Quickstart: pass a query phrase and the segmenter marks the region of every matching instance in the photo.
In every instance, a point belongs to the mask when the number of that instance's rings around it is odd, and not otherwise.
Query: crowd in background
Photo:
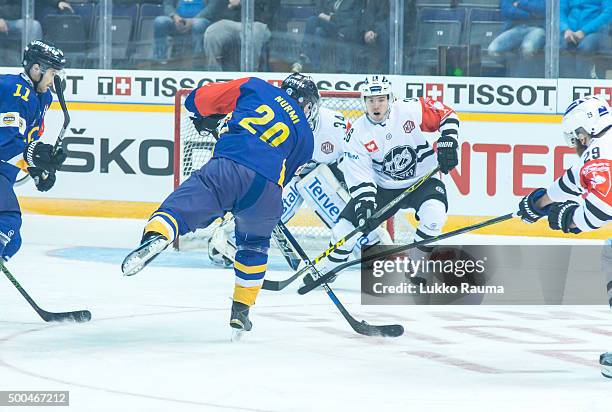
[[[546,33],[546,0],[405,0],[402,36],[404,74],[462,74],[496,76],[542,77],[544,73],[544,48],[551,33]],[[390,3],[386,0],[255,0],[252,47],[256,70],[364,73],[389,72]],[[242,0],[112,0],[112,68],[129,68],[208,70],[241,70]],[[612,0],[559,0],[559,59],[560,77],[604,78],[606,67],[611,67],[612,43],[611,36]],[[97,0],[35,0],[34,21],[29,22],[29,39],[46,38],[65,50],[73,67],[96,68],[99,60],[100,40],[99,20],[100,8]],[[20,0],[0,0],[0,65],[19,65],[21,40],[26,27]],[[458,56],[470,60],[477,55],[477,70],[467,74],[464,67],[447,72],[439,67],[440,45],[470,50]],[[466,66],[470,64],[454,61],[453,65]]]

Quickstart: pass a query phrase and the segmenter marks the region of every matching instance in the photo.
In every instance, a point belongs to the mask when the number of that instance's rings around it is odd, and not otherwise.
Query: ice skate
[[[125,276],[131,276],[137,273],[141,270],[164,250],[170,243],[167,238],[156,232],[153,232],[146,234],[140,246],[127,255],[122,264],[122,271]]]
[[[612,378],[612,352],[607,352],[600,355],[600,359],[599,362],[601,366],[601,373],[604,377],[608,378]]]
[[[232,328],[232,341],[239,341],[244,333],[250,331],[252,328],[252,323],[248,316],[250,307],[244,303],[233,301],[231,312],[230,325]]]

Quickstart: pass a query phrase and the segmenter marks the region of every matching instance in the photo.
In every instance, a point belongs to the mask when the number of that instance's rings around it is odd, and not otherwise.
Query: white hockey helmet
[[[393,101],[393,95],[391,87],[391,83],[386,76],[382,75],[368,75],[360,87],[361,98],[364,99],[367,97],[373,96],[388,95],[389,97],[389,102]]]
[[[589,135],[594,136],[600,133],[612,125],[612,111],[607,102],[595,96],[587,96],[573,101],[568,107],[563,117],[562,124],[563,133],[569,147],[575,147],[578,139],[578,132],[582,127]]]
[[[365,109],[365,101],[367,97],[378,96],[388,96],[388,101],[389,105],[386,113],[384,119],[388,118],[391,109],[391,105],[394,100],[391,84],[387,76],[381,75],[368,75],[360,87],[361,98]],[[372,122],[372,120],[368,114],[366,108],[365,112],[368,119]],[[373,122],[377,124],[381,122]]]

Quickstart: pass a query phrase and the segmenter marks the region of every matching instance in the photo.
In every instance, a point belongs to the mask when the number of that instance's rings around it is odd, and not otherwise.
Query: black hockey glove
[[[63,150],[59,147],[54,153],[54,146],[40,141],[34,141],[26,145],[23,155],[25,160],[30,167],[38,168],[50,172],[54,172],[60,169],[61,166],[67,158],[67,156]]]
[[[200,133],[205,132],[213,135],[216,140],[218,137],[218,128],[220,121],[227,116],[223,114],[216,114],[204,117],[196,116],[190,117],[196,130]]]
[[[33,179],[38,190],[42,192],[45,192],[49,190],[54,186],[56,179],[56,174],[54,170],[47,171],[41,168],[35,167],[29,167],[28,170],[30,175]]]
[[[528,195],[522,198],[519,204],[519,209],[518,214],[525,223],[534,223],[541,218],[549,214],[550,205],[542,209],[538,208],[536,204],[539,199],[546,194],[546,189],[542,188],[538,188]]]
[[[355,205],[355,209],[357,224],[363,228],[363,234],[366,235],[373,231],[378,226],[378,222],[373,222],[370,218],[375,212],[376,207],[376,203],[370,198],[364,198]]]
[[[437,157],[441,173],[447,174],[458,165],[458,143],[456,139],[450,136],[443,136],[438,139],[437,144]]]
[[[562,203],[553,203],[550,207],[548,215],[548,220],[550,228],[554,230],[561,230],[565,233],[572,233],[577,234],[582,232],[577,228],[570,228],[573,222],[574,211],[579,207],[579,203],[572,201],[567,201]]]

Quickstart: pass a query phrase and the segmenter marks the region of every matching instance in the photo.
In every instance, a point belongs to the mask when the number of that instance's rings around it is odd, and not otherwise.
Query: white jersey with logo
[[[612,221],[612,129],[609,129],[603,136],[593,139],[581,156],[579,161],[571,167],[556,181],[547,189],[548,196],[555,202],[564,202],[570,200],[579,201],[580,207],[574,212],[573,221],[577,228],[583,231],[591,231],[599,228],[608,222]]]
[[[344,116],[339,112],[323,107],[321,107],[319,113],[319,119],[313,133],[314,137],[314,143],[313,160],[319,163],[331,164],[343,155],[342,143],[347,131],[347,122]]]
[[[459,121],[454,111],[442,103],[428,98],[420,98],[394,102],[391,107],[389,117],[384,123],[374,124],[364,115],[355,121],[354,125],[350,128],[344,143],[344,156],[342,167],[352,198],[372,196],[378,186],[388,189],[399,189],[408,187],[437,166],[437,158],[433,148],[426,138],[426,133],[436,132],[458,138]]]

